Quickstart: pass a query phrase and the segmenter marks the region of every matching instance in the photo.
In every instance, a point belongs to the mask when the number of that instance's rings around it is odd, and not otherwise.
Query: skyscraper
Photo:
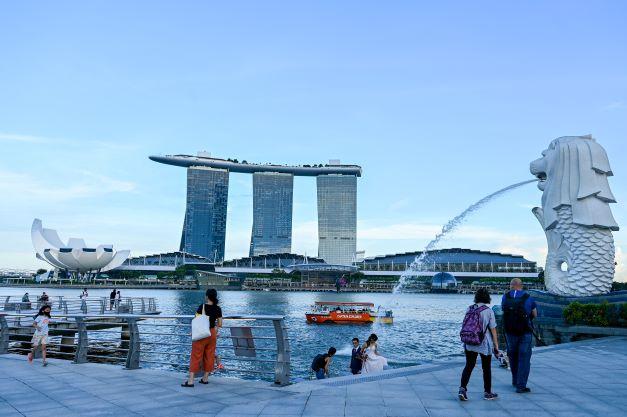
[[[202,166],[190,166],[187,170],[187,189],[186,210],[181,242],[181,250],[190,253],[206,257],[217,262],[224,259],[229,177],[228,170],[218,169]]]
[[[269,172],[254,172],[253,177],[253,222],[250,247],[250,256],[278,253],[291,253],[292,219],[293,193],[293,174]]]
[[[356,249],[356,195],[357,177],[353,175],[328,174],[317,176],[318,233],[319,237],[318,256],[330,264],[350,265],[354,260]]]
[[[363,173],[360,166],[343,164],[338,160],[330,160],[328,164],[298,165],[260,164],[230,159],[216,158],[204,151],[195,156],[183,154],[159,156],[155,155],[148,157],[155,162],[187,168],[187,206],[180,246],[182,250],[220,262],[224,258],[229,172],[253,174],[253,224],[249,249],[250,256],[291,252],[293,189],[293,176],[317,177],[317,195],[319,243],[319,257],[332,264],[350,265],[356,258],[356,192],[357,178]]]

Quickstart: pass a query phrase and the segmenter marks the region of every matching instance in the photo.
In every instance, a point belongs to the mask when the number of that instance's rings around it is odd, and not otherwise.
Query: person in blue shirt
[[[352,347],[351,357],[350,368],[352,375],[360,374],[363,363],[362,356],[362,350],[360,344],[359,339],[355,337],[352,339],[353,349]]]
[[[530,360],[532,352],[532,340],[533,324],[532,320],[537,316],[537,308],[536,303],[531,296],[527,292],[523,290],[523,283],[519,278],[513,278],[510,284],[510,291],[503,295],[501,305],[503,312],[503,320],[507,345],[507,352],[510,364],[510,368],[512,373],[512,385],[516,387],[516,393],[527,393],[531,391],[527,386],[528,377],[530,370]]]

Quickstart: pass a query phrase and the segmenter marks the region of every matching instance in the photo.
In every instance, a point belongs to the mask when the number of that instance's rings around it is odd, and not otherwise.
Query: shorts
[[[34,335],[31,341],[33,345],[33,347],[36,347],[40,345],[46,345],[47,343],[48,335]]]

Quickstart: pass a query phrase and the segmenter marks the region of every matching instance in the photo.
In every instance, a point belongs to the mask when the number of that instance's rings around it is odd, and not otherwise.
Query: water
[[[462,213],[452,219],[443,226],[441,231],[427,244],[419,256],[417,256],[410,266],[401,276],[398,283],[394,288],[393,293],[398,293],[406,285],[408,278],[415,276],[417,272],[425,269],[425,261],[428,256],[429,252],[436,248],[441,239],[449,233],[453,231],[465,221],[468,216],[492,200],[514,189],[533,182],[537,182],[537,179],[533,179],[513,184],[490,194],[466,208]]]
[[[357,337],[363,342],[373,331],[379,335],[381,353],[388,358],[391,367],[409,366],[462,353],[458,334],[466,307],[472,303],[472,295],[448,294],[397,294],[393,308],[395,318],[393,325],[375,324],[349,325],[318,325],[305,323],[305,311],[316,301],[345,301],[372,302],[378,305],[388,302],[389,294],[367,294],[288,292],[224,291],[219,294],[224,314],[276,314],[285,316],[292,350],[292,373],[294,378],[308,378],[311,360],[316,354],[325,352],[331,345],[339,349],[331,369],[332,376],[348,374],[352,338]],[[203,299],[203,291],[190,291],[131,289],[121,288],[122,296],[136,296],[155,297],[162,314],[192,314]],[[0,295],[22,295],[26,290],[33,296],[45,291],[52,296],[79,297],[80,289],[28,288],[0,288]],[[108,296],[109,290],[92,289],[89,296]],[[186,362],[188,358],[180,357],[180,362]],[[146,368],[159,365],[145,364]]]

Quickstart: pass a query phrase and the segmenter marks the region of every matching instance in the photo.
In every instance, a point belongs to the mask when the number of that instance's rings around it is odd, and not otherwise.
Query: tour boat
[[[392,310],[387,310],[380,314],[378,308],[375,312],[373,303],[361,302],[315,302],[315,305],[311,307],[310,311],[306,313],[306,319],[308,323],[324,324],[322,323],[348,324],[371,323],[377,321],[387,324],[392,324],[393,320]]]

